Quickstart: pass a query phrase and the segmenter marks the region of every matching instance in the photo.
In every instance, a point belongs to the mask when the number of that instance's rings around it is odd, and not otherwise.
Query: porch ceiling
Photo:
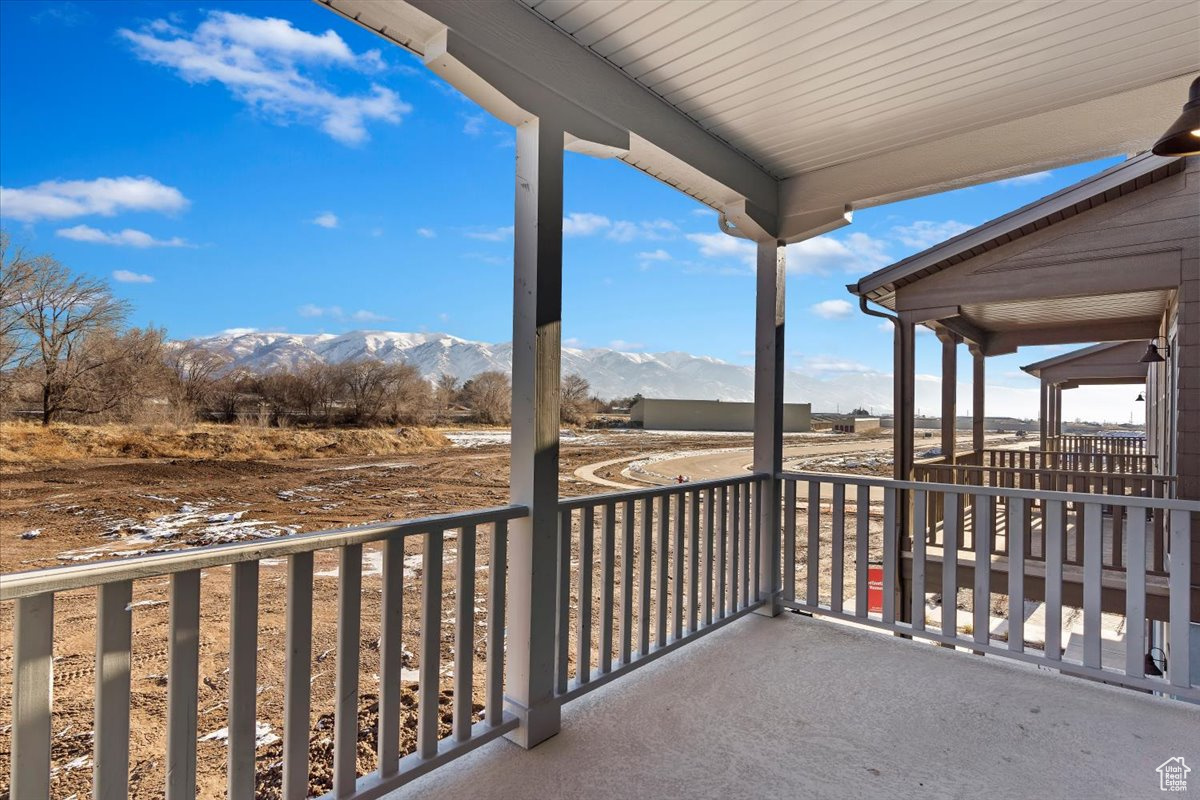
[[[1054,384],[1059,384],[1066,388],[1082,385],[1121,384],[1138,384],[1146,382],[1148,365],[1139,361],[1145,352],[1146,340],[1138,339],[1132,341],[1104,343],[1063,354],[1021,367],[1023,371]]]
[[[535,115],[560,115],[583,151],[610,153],[730,215],[743,234],[794,239],[844,224],[854,208],[1108,155],[1144,150],[1174,118],[1199,65],[1200,14],[1191,0],[1133,4],[1118,0],[1049,4],[1042,2],[802,2],[542,0],[445,3],[438,0],[316,0],[424,57],[428,66],[510,123]]]

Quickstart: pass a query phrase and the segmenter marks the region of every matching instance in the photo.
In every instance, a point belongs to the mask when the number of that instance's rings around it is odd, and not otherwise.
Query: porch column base
[[[561,706],[558,700],[550,700],[532,707],[527,707],[505,697],[505,711],[517,717],[519,721],[518,727],[505,734],[505,738],[525,749],[530,749],[559,733],[561,728]]]

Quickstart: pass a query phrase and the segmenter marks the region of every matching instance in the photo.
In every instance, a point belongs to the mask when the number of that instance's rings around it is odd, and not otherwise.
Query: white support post
[[[530,516],[512,522],[509,543],[509,609],[505,708],[520,719],[520,725],[507,737],[525,748],[532,747],[559,732],[561,710],[555,697],[556,603],[558,524],[559,405],[561,332],[563,128],[543,118],[517,126],[512,384],[512,431],[510,491],[512,502],[529,507]]]
[[[783,242],[769,240],[757,242],[757,267],[754,430],[754,471],[772,476],[763,486],[762,505],[757,514],[759,544],[758,583],[764,604],[756,609],[756,613],[773,617],[780,612],[779,600],[781,589],[780,551],[781,541],[780,482],[777,477],[782,470],[784,381],[784,321],[786,268]]]

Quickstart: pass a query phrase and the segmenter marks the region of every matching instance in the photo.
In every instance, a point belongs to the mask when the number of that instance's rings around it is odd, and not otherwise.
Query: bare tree
[[[105,282],[84,276],[76,276],[51,256],[36,258],[32,276],[14,297],[14,312],[21,323],[16,329],[31,351],[28,360],[40,389],[43,425],[48,425],[59,412],[74,408],[81,400],[73,395],[110,358],[121,357],[126,348],[86,348],[85,343],[112,337],[129,312],[128,304],[114,297]]]
[[[419,370],[414,366],[406,364],[400,364],[392,366],[391,406],[390,410],[392,421],[401,424],[425,424],[434,416],[434,398],[431,386],[421,375]]]
[[[511,384],[507,375],[497,371],[485,371],[475,376],[463,386],[462,397],[476,420],[489,424],[507,424],[511,418]]]
[[[171,377],[170,399],[174,407],[183,414],[192,417],[212,402],[219,374],[229,363],[228,356],[208,350],[193,343],[185,343],[167,349],[164,361]]]
[[[579,374],[573,373],[564,377],[561,387],[560,404],[560,416],[562,421],[574,425],[585,425],[597,411],[599,404],[592,396],[589,382]]]
[[[438,378],[433,389],[433,397],[435,418],[439,421],[447,420],[453,407],[458,399],[459,389],[458,378],[443,372]]]
[[[343,384],[346,390],[348,403],[354,422],[359,425],[371,425],[378,421],[385,408],[389,394],[395,383],[395,371],[393,367],[377,359],[361,358],[339,364]]]

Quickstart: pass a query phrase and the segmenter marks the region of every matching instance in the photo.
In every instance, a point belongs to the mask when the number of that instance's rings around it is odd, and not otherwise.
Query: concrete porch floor
[[[493,742],[391,795],[390,799],[541,798],[956,798],[1136,798],[1161,796],[1156,768],[1170,757],[1183,756],[1200,791],[1200,708],[990,658],[977,657],[786,613],[774,619],[751,615],[563,707],[562,733],[528,752],[505,741]]]

